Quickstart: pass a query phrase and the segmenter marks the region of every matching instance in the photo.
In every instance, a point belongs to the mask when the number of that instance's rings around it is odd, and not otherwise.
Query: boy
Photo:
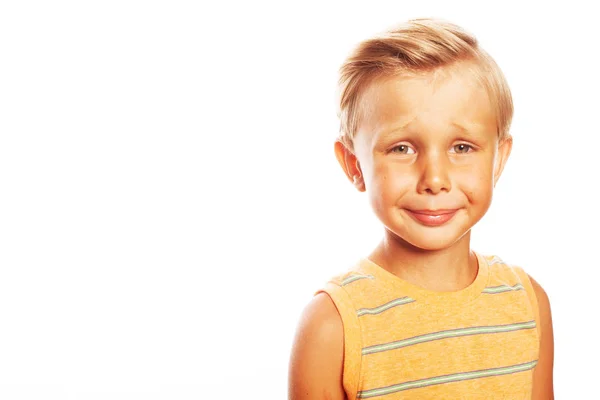
[[[511,152],[512,140],[509,131],[513,110],[511,94],[502,72],[490,56],[478,46],[476,39],[456,25],[437,20],[415,19],[381,36],[361,43],[340,69],[340,104],[341,136],[335,143],[335,155],[348,178],[359,191],[366,192],[376,215],[384,225],[384,238],[375,250],[346,273],[331,280],[314,298],[304,311],[294,343],[290,364],[289,399],[497,399],[553,399],[553,336],[549,300],[543,289],[520,268],[504,264],[499,258],[480,255],[470,250],[470,231],[490,207],[494,187]]]

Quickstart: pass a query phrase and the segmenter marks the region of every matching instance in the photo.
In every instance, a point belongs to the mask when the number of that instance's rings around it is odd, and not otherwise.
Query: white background
[[[473,32],[502,67],[512,88],[516,110],[513,123],[514,149],[488,214],[474,230],[473,248],[523,266],[546,290],[551,300],[555,331],[555,391],[558,398],[589,398],[596,390],[599,350],[597,335],[598,224],[600,65],[596,52],[600,29],[594,12],[571,1],[558,5],[496,2],[288,2],[68,1],[5,1],[0,9],[0,399],[285,399],[289,353],[299,315],[317,288],[374,248],[382,232],[363,195],[354,190],[335,161],[332,145],[338,130],[334,101],[338,67],[355,43],[408,18],[431,16],[448,19]]]

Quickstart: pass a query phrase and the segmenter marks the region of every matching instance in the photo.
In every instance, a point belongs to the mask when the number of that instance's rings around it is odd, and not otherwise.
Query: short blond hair
[[[339,101],[338,116],[340,120],[340,139],[348,148],[353,149],[353,141],[361,121],[361,97],[369,86],[377,80],[416,73],[430,72],[443,67],[449,67],[464,62],[471,62],[475,67],[475,75],[480,84],[486,89],[496,116],[498,136],[500,140],[508,137],[513,114],[513,105],[511,93],[506,78],[493,58],[479,46],[476,38],[457,25],[440,19],[413,19],[379,35],[358,44],[340,68],[338,85]]]

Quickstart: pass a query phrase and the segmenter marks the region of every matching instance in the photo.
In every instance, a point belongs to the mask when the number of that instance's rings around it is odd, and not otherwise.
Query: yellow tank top
[[[529,278],[522,268],[507,265],[497,257],[477,255],[479,266],[476,279],[465,289],[454,292],[433,292],[411,284],[395,276],[367,259],[362,259],[346,273],[331,280],[320,292],[326,292],[335,303],[344,325],[344,348],[343,383],[348,399],[362,399],[373,398],[378,400],[423,399],[531,399],[532,375],[539,355],[539,314],[536,297]]]

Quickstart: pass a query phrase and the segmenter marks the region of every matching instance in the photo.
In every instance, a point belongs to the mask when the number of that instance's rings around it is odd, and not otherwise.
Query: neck
[[[475,280],[478,270],[477,258],[474,253],[470,251],[470,230],[461,239],[448,248],[437,250],[424,250],[413,246],[386,230],[386,235],[382,241],[369,257],[374,262],[389,272],[410,283],[431,291],[457,291],[466,288]]]

